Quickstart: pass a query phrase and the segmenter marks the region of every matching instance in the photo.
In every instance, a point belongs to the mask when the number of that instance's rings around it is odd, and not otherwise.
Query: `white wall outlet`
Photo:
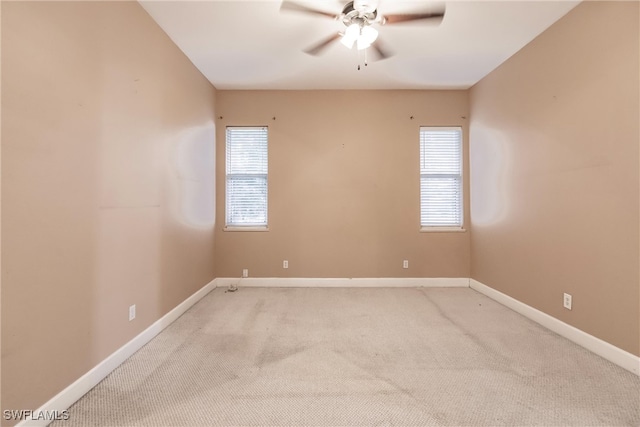
[[[286,269],[288,268],[288,260],[284,260],[283,263],[283,268]]]
[[[403,260],[403,267],[404,269],[408,269],[409,267],[409,261],[407,260]]]
[[[247,278],[249,275],[248,269],[243,269],[242,272],[242,276],[243,278]]]
[[[564,292],[563,301],[563,305],[565,309],[571,310],[572,308],[572,295],[565,293]]]
[[[129,307],[129,321],[131,321],[135,319],[136,315],[136,305],[134,304]]]

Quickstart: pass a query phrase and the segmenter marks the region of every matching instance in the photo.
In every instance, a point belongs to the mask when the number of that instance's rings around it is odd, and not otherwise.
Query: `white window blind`
[[[462,129],[455,127],[420,127],[420,201],[421,209],[420,218],[422,227],[462,227],[463,223],[462,194]]]
[[[268,176],[268,127],[227,127],[226,132],[226,226],[267,227]]]

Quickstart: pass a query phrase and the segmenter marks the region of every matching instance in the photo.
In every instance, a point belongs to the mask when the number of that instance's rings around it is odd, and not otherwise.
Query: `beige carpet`
[[[469,288],[241,288],[237,292],[213,291],[70,408],[70,419],[51,426],[147,426],[266,425],[467,426],[640,426],[640,378],[560,337]]]

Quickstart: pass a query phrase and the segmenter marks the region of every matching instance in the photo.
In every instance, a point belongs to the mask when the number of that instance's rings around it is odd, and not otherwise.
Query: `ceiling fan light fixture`
[[[349,49],[353,48],[354,42],[356,45],[358,50],[363,50],[370,46],[378,37],[378,30],[367,25],[363,25],[355,23],[348,26],[343,35],[341,41],[342,44]]]

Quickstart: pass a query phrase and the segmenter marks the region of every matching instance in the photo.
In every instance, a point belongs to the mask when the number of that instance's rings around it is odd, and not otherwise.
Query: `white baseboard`
[[[636,356],[600,339],[555,318],[475,280],[470,278],[470,287],[522,315],[530,319],[548,329],[623,368],[640,376],[640,357]]]
[[[109,356],[92,369],[47,402],[34,412],[33,418],[42,418],[56,413],[60,414],[83,396],[101,381],[116,368],[173,322],[191,307],[216,287],[215,280],[213,280],[192,295],[123,346]],[[32,420],[24,420],[16,425],[20,427],[27,426],[47,426],[52,420],[34,419]]]
[[[469,287],[469,278],[270,278],[250,277],[248,278],[218,278],[214,281],[218,287],[224,287],[232,285],[243,287]]]

